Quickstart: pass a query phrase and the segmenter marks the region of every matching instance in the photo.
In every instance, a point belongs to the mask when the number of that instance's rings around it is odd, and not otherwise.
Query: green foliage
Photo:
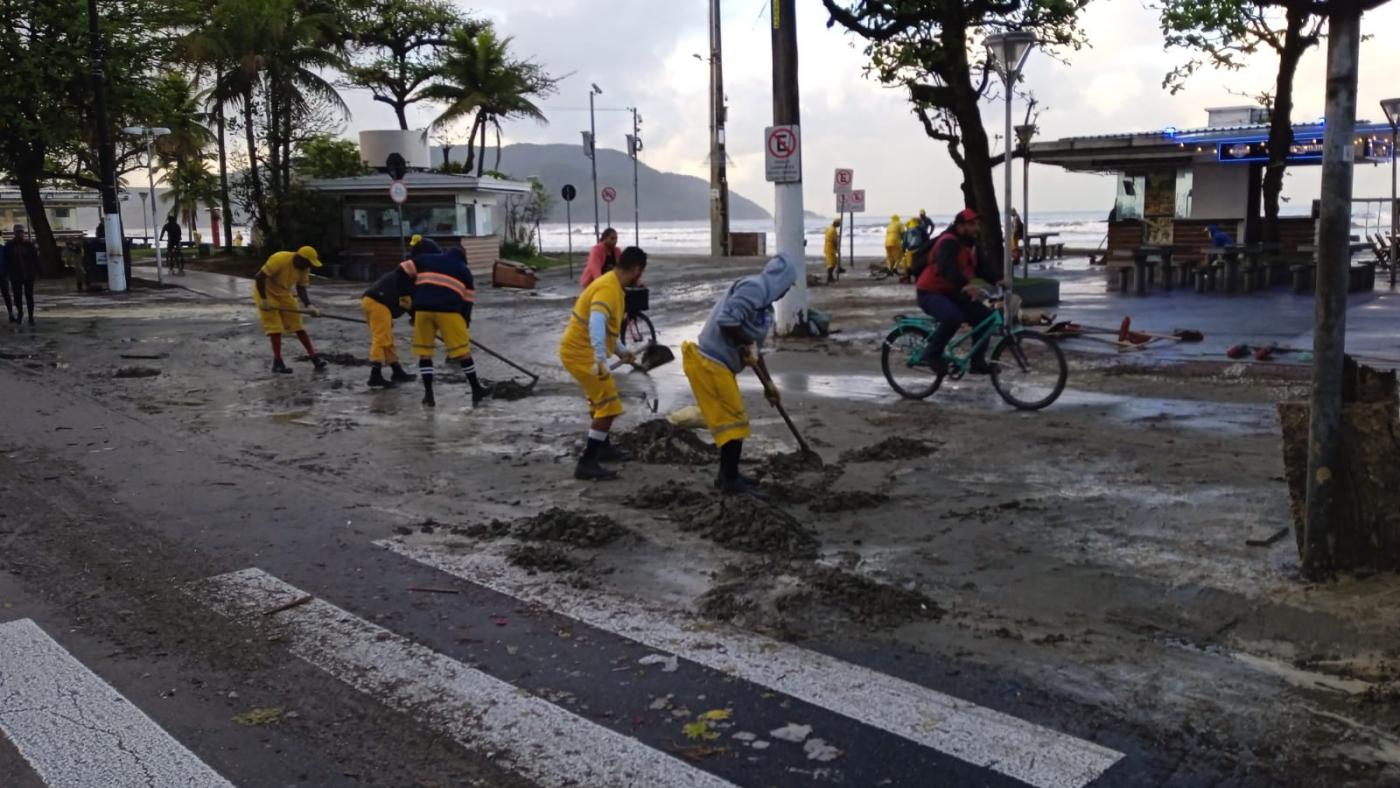
[[[341,204],[335,196],[306,188],[295,181],[284,194],[274,199],[282,201],[272,203],[269,208],[280,218],[266,238],[266,249],[293,249],[303,245],[311,245],[327,258],[343,246]]]
[[[358,146],[349,140],[322,135],[314,137],[300,144],[293,162],[294,168],[301,177],[316,179],[353,177],[373,172],[362,159]]]
[[[434,82],[421,90],[420,97],[445,105],[445,109],[431,124],[431,128],[439,128],[471,115],[473,122],[468,141],[468,170],[477,134],[481,135],[481,151],[484,156],[487,130],[494,127],[497,137],[497,167],[499,167],[500,133],[502,120],[526,118],[545,124],[545,115],[535,101],[555,94],[557,80],[534,61],[515,59],[510,52],[511,38],[500,38],[489,24],[473,35],[468,30],[457,30],[444,51]],[[478,175],[484,171],[484,161],[477,159]]]
[[[1237,71],[1262,47],[1282,56],[1286,50],[1304,50],[1318,43],[1325,18],[1320,16],[1309,19],[1312,2],[1307,0],[1166,0],[1158,6],[1160,23],[1166,47],[1190,51],[1196,54],[1164,76],[1163,86],[1175,94],[1184,88],[1185,82],[1203,66]],[[1289,10],[1298,18],[1297,28],[1290,37]]]
[[[451,3],[444,0],[356,0],[348,12],[350,64],[346,72],[350,84],[369,89],[375,100],[389,105],[394,109],[401,129],[408,129],[406,107],[423,100],[417,91],[438,73],[441,51],[455,31],[464,30],[471,36],[481,28],[481,24],[465,16]]]

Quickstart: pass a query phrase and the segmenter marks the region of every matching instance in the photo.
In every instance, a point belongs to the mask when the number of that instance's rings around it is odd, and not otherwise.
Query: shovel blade
[[[668,346],[657,344],[649,344],[642,352],[635,365],[642,371],[648,372],[658,367],[669,363],[676,358],[673,352]]]

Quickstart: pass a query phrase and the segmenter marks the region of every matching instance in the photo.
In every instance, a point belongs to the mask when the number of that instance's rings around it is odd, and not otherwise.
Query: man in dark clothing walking
[[[37,249],[29,239],[26,228],[22,225],[15,225],[13,238],[4,245],[4,261],[5,276],[9,286],[5,298],[8,313],[10,304],[9,290],[13,290],[15,311],[10,314],[10,321],[17,324],[22,322],[24,314],[24,305],[28,304],[29,324],[34,326],[34,287],[40,266]]]
[[[978,216],[973,210],[964,210],[957,215],[952,225],[939,236],[928,253],[928,259],[920,272],[916,282],[918,306],[937,321],[937,328],[926,346],[921,363],[928,365],[940,376],[946,373],[946,362],[943,357],[944,350],[964,322],[975,327],[992,315],[990,308],[979,300],[979,287],[973,283],[974,279],[1000,283],[1001,272],[986,258],[977,245],[979,231]],[[975,374],[987,374],[992,370],[985,357],[985,346],[974,352],[969,371]],[[982,339],[979,333],[973,337],[974,344]]]

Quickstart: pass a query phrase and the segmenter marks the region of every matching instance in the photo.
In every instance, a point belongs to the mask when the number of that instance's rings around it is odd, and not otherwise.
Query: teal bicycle
[[[890,386],[904,398],[924,400],[938,390],[945,377],[958,381],[968,373],[973,355],[996,339],[996,343],[989,355],[991,384],[1004,401],[1020,410],[1040,410],[1055,402],[1064,390],[1068,376],[1067,362],[1058,345],[1045,335],[1018,327],[1008,328],[1001,309],[997,309],[973,331],[956,338],[945,348],[946,373],[940,374],[920,360],[937,324],[931,317],[898,315],[894,319],[895,326],[884,339],[881,356],[882,369]],[[991,302],[1005,300],[999,294],[987,294]],[[979,332],[986,332],[975,345],[971,338]]]

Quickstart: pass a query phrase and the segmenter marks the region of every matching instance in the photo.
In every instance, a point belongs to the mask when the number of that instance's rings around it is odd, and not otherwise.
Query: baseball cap
[[[976,222],[979,218],[977,212],[971,209],[964,209],[956,215],[955,221],[959,223]]]
[[[302,246],[297,250],[296,254],[305,259],[314,267],[321,267],[322,265],[317,252],[312,246]]]

